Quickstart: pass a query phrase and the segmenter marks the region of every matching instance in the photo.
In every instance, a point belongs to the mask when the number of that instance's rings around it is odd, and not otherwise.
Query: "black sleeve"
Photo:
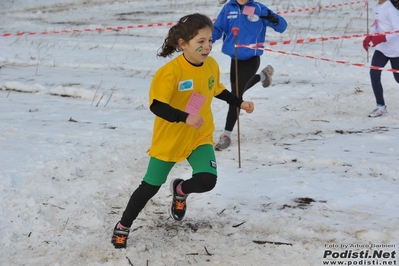
[[[231,105],[233,105],[239,108],[240,108],[243,101],[244,100],[240,99],[226,89],[225,88],[219,95],[215,96],[217,98],[225,101]]]
[[[174,108],[168,104],[159,101],[154,99],[153,103],[151,104],[150,109],[155,115],[164,119],[170,122],[186,122],[186,120],[189,114],[180,110]]]

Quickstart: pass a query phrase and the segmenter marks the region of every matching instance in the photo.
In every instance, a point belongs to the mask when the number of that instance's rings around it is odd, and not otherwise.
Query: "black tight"
[[[377,105],[378,104],[385,105],[385,102],[383,94],[383,87],[381,81],[381,72],[383,71],[376,69],[371,69],[370,72],[371,82]],[[399,69],[399,57],[394,58],[390,58],[386,56],[381,52],[378,50],[376,50],[373,55],[371,64],[373,65],[371,66],[381,67],[385,67],[388,62],[389,60],[393,69]],[[395,79],[399,84],[399,73],[393,73]]]
[[[194,193],[201,193],[206,192],[211,190],[215,187],[217,179],[217,176],[213,174],[209,173],[198,173],[193,176],[194,177],[183,182],[182,187],[182,191],[187,194]]]
[[[120,221],[122,225],[126,227],[130,227],[138,215],[140,211],[144,208],[146,204],[159,190],[161,186],[154,186],[149,184],[143,181],[140,185],[133,193],[124,212]]]
[[[142,181],[138,188],[133,192],[126,208],[122,215],[121,224],[126,227],[131,227],[132,223],[137,217],[140,212],[145,206],[150,199],[160,190],[160,186],[154,186]],[[194,193],[201,193],[206,192],[211,190],[215,187],[217,179],[216,175],[209,173],[196,173],[192,178],[187,180],[182,183],[182,191],[187,194]]]
[[[237,60],[238,70],[238,96],[236,90],[236,74],[235,61],[233,58],[231,61],[230,70],[230,74],[231,92],[236,95],[242,100],[243,95],[247,90],[260,81],[260,76],[256,73],[259,67],[260,63],[260,56],[256,56],[246,60]],[[237,118],[238,113],[237,111],[237,107],[229,104],[229,108],[226,119],[225,130],[232,131],[235,125]]]

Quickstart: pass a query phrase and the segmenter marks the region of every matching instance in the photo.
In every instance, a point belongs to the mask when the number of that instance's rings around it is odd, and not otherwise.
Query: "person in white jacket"
[[[390,61],[392,69],[399,70],[399,11],[390,0],[379,0],[373,9],[374,21],[371,27],[370,35],[365,38],[362,45],[367,52],[369,48],[371,42],[372,46],[376,48],[372,57],[371,65],[376,67],[383,68]],[[383,87],[381,81],[381,76],[382,70],[371,68],[370,72],[371,84],[375,97],[377,106],[369,115],[369,117],[379,117],[387,113],[387,107],[385,104],[383,93]],[[399,73],[393,72],[395,80],[399,83]]]

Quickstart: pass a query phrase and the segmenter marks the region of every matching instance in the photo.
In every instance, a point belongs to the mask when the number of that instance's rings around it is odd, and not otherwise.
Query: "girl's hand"
[[[194,114],[189,114],[186,120],[186,124],[195,128],[196,129],[198,129],[203,125],[204,121],[202,117],[198,115]]]
[[[241,104],[240,108],[244,110],[248,113],[252,113],[254,110],[254,103],[249,101],[245,101]]]

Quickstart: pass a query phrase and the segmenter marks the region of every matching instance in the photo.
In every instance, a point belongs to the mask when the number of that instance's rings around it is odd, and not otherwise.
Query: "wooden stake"
[[[238,74],[238,61],[237,42],[237,37],[239,28],[238,27],[234,27],[232,28],[234,36],[235,52],[235,81],[236,93],[237,97],[239,97],[239,93]],[[239,122],[240,108],[237,108],[237,125],[238,145],[238,158],[239,168],[241,168],[241,161],[240,142],[240,124]]]

